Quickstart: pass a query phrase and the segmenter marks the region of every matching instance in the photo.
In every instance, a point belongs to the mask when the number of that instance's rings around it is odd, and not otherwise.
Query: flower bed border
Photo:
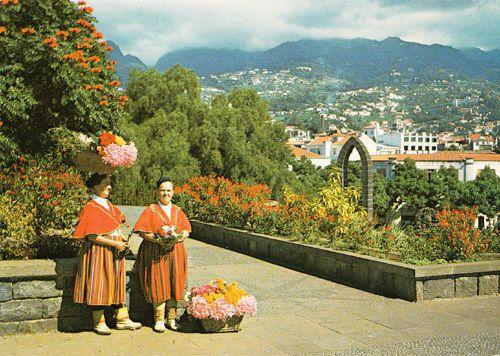
[[[438,298],[468,297],[479,295],[489,295],[499,293],[500,260],[464,263],[457,263],[437,265],[417,266],[382,259],[350,252],[341,252],[319,246],[311,246],[280,238],[198,221],[191,221],[193,233],[190,237],[204,242],[225,248],[336,282],[384,296],[418,302]]]

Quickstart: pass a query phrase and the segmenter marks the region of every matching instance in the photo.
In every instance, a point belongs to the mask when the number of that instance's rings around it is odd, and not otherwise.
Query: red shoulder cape
[[[162,232],[161,227],[164,225],[170,226],[175,225],[177,231],[182,230],[191,231],[191,226],[188,219],[183,211],[178,206],[174,205],[172,207],[171,220],[168,217],[158,204],[152,204],[145,209],[139,217],[133,229],[134,232],[141,232],[160,233]]]
[[[118,229],[125,220],[125,217],[117,207],[108,202],[110,208],[109,210],[92,200],[90,200],[83,208],[80,214],[78,224],[74,233],[73,232],[73,237],[79,239],[83,239],[88,235],[95,234],[99,235],[108,234]]]

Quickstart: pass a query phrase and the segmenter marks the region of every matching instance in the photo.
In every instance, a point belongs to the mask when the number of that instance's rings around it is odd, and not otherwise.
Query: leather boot
[[[106,325],[104,315],[104,310],[102,309],[100,310],[95,310],[92,312],[93,320],[93,330],[96,334],[101,335],[111,335],[111,329]]]
[[[171,330],[176,331],[180,329],[180,326],[177,324],[176,319],[176,308],[174,307],[170,307],[172,308],[168,308],[167,321],[167,327]]]
[[[165,302],[161,303],[154,303],[153,305],[154,309],[155,323],[153,329],[153,330],[157,332],[162,333],[166,331],[165,322]]]
[[[115,309],[116,321],[117,319],[116,328],[118,330],[136,330],[141,328],[142,324],[138,322],[133,322],[130,318],[129,316],[127,306],[126,308],[125,306],[118,309]]]

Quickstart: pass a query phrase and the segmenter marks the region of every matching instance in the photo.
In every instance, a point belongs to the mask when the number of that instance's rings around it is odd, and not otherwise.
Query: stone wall
[[[341,252],[326,248],[301,244],[283,239],[196,221],[192,221],[192,238],[249,255],[323,278],[385,296],[413,301],[420,301],[441,298],[464,297],[499,293],[500,260],[466,263],[425,266],[415,266],[348,252]]]
[[[20,333],[30,333],[56,330],[70,332],[90,330],[92,326],[90,309],[85,305],[73,303],[73,290],[76,266],[76,259],[60,259],[55,261],[45,260],[13,261],[0,261],[0,335]],[[150,322],[152,317],[151,305],[147,304],[144,299],[138,283],[137,275],[132,268],[133,261],[126,261],[127,265],[126,290],[126,295],[131,317],[146,324]],[[107,321],[112,324],[112,310],[107,310]]]

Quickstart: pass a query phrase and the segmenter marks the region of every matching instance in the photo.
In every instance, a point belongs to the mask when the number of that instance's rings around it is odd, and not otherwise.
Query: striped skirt
[[[187,276],[187,255],[184,243],[177,243],[172,251],[166,252],[159,244],[143,240],[139,249],[136,262],[136,267],[145,298],[148,303],[160,303],[172,299],[179,301],[184,298]]]
[[[125,262],[124,258],[119,258],[117,249],[93,243],[92,241],[86,240],[81,249],[78,258],[78,264],[73,297],[75,303],[83,303],[94,306],[101,306],[125,303]],[[121,240],[120,236],[110,237],[115,240]]]

